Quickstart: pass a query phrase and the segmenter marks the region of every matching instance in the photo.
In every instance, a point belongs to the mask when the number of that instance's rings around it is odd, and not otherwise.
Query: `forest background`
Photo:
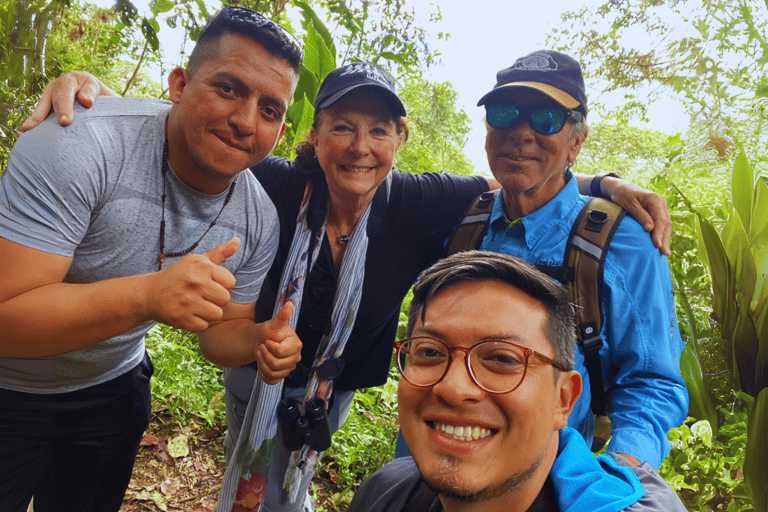
[[[691,394],[690,421],[668,434],[674,448],[660,471],[692,511],[768,511],[768,251],[768,38],[768,0],[613,0],[580,8],[577,1],[541,39],[542,46],[561,50],[581,60],[589,88],[590,135],[578,161],[578,173],[613,172],[666,196],[674,224],[670,262],[682,335],[687,344],[680,364]],[[457,105],[457,93],[451,83],[427,80],[441,60],[441,41],[448,45],[438,6],[403,0],[251,0],[238,2],[266,13],[297,34],[305,45],[306,57],[284,138],[274,153],[287,156],[308,131],[317,84],[331,69],[350,61],[369,60],[387,68],[397,77],[409,115],[411,140],[399,151],[396,166],[412,172],[441,171],[464,174],[483,171],[465,153],[471,118]],[[151,78],[184,62],[206,18],[221,4],[199,0],[154,0],[145,14],[128,0],[103,8],[77,0],[0,0],[0,170],[4,169],[19,126],[36,101],[45,83],[71,69],[91,71],[124,96],[165,98],[165,85]],[[124,510],[209,510],[221,477],[220,438],[224,427],[221,372],[202,358],[193,335],[159,325],[146,339],[155,364],[153,425],[144,443],[149,454],[136,465],[145,479],[129,488]],[[392,458],[396,431],[396,370],[385,387],[359,391],[348,423],[336,435],[314,484],[320,510],[343,510],[364,478]],[[673,97],[690,120],[677,134],[648,128],[649,108]],[[161,45],[173,28],[184,33],[180,48]],[[207,450],[209,459],[195,458]]]

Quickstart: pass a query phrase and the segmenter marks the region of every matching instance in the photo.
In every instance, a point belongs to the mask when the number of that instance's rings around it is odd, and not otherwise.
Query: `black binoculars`
[[[301,414],[300,402],[293,398],[285,398],[278,405],[277,415],[285,448],[289,451],[299,450],[305,444],[317,452],[322,452],[328,449],[331,444],[330,430],[325,401],[321,398],[314,398],[307,403],[305,414]]]

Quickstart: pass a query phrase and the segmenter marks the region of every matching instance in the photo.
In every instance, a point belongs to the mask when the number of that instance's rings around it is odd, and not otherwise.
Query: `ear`
[[[314,126],[310,127],[309,137],[312,142],[316,152],[317,152],[318,143],[317,134]]]
[[[180,102],[184,89],[189,82],[188,74],[185,68],[177,67],[171,72],[168,79],[169,85],[169,98],[174,104],[178,104]]]
[[[569,140],[570,145],[567,158],[570,163],[575,162],[576,158],[579,153],[588,134],[588,127],[587,127],[582,137],[577,137]]]
[[[583,385],[581,375],[576,371],[570,371],[568,372],[561,372],[558,379],[557,390],[557,400],[555,414],[555,422],[554,426],[557,431],[567,426],[569,416],[576,402],[581,394]]]

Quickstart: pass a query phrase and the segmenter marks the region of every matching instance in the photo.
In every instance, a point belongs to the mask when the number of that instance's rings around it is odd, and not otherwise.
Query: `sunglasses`
[[[256,29],[265,30],[269,31],[290,48],[303,60],[304,52],[302,46],[292,33],[274,21],[264,16],[258,12],[247,8],[235,6],[225,6],[209,20],[208,26],[218,23]]]
[[[522,117],[527,119],[530,127],[537,133],[547,135],[559,133],[563,128],[568,120],[573,119],[576,123],[585,119],[581,112],[554,106],[528,108],[509,103],[497,105],[486,105],[486,120],[491,127],[498,129],[512,128]]]

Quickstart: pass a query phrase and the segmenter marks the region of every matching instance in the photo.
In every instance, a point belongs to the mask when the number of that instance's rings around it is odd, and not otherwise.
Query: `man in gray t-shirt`
[[[298,352],[299,340],[286,322],[293,311],[290,303],[273,319],[258,325],[253,321],[256,298],[276,250],[278,226],[275,208],[251,173],[242,171],[266,157],[285,130],[284,117],[299,75],[302,54],[297,42],[279,26],[247,9],[226,6],[202,31],[187,69],[176,68],[169,77],[170,102],[100,98],[91,110],[78,110],[71,125],[63,128],[52,118],[20,138],[9,157],[8,167],[0,183],[0,401],[0,511],[25,511],[33,495],[35,511],[118,511],[128,483],[140,438],[149,421],[149,378],[152,370],[144,346],[144,335],[157,322],[198,332],[205,355],[222,366],[236,366],[261,358],[262,377],[270,383],[281,379],[296,362],[278,356]]]

